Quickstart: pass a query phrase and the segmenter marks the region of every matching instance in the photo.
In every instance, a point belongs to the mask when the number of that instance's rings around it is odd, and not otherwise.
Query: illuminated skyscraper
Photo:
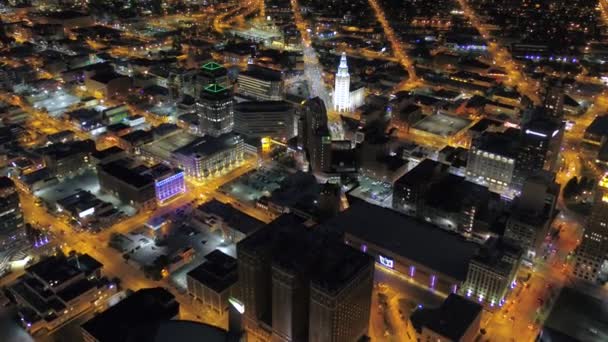
[[[17,239],[25,233],[24,226],[24,222],[18,193],[14,183],[9,177],[0,177],[0,208],[2,212],[0,214],[0,250],[3,247],[15,242]]]
[[[341,112],[349,111],[351,107],[350,104],[350,76],[348,71],[348,67],[345,53],[342,54],[338,70],[335,76],[335,85],[334,89],[333,100],[334,110]]]
[[[232,93],[229,89],[217,84],[211,84],[203,89],[199,95],[197,103],[197,108],[200,128],[200,132],[206,134],[216,137],[232,131],[234,124],[233,99]]]
[[[575,262],[574,275],[579,278],[592,282],[597,282],[602,265],[606,258],[608,250],[608,175],[604,175],[597,186],[595,192],[594,204],[591,213],[587,227],[585,227],[583,238],[575,253]]]

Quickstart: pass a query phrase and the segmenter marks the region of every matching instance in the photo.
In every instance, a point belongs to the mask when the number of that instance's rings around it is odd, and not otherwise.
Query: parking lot
[[[111,203],[119,210],[123,211],[128,216],[132,216],[136,213],[136,209],[123,203],[116,197],[111,194],[101,192],[97,176],[93,170],[87,170],[80,174],[76,175],[72,177],[63,179],[59,184],[44,188],[35,192],[34,195],[40,198],[47,203],[52,205],[59,200],[77,192],[81,190],[88,191],[103,201]]]
[[[269,196],[272,192],[280,187],[280,183],[287,177],[289,173],[284,167],[277,166],[272,168],[263,168],[247,173],[231,182],[224,185],[220,188],[223,191],[242,202],[251,204],[263,196]]]
[[[110,246],[127,256],[128,261],[141,269],[152,266],[157,258],[163,255],[168,256],[177,255],[181,251],[191,247],[194,251],[194,257],[185,264],[181,264],[169,272],[169,280],[171,284],[181,291],[186,290],[186,274],[204,261],[204,256],[217,249],[236,258],[236,248],[235,244],[225,241],[218,232],[213,232],[190,224],[185,220],[181,222],[173,218],[176,222],[166,229],[163,228],[162,238],[158,238],[149,227],[142,226],[127,234],[116,234],[111,237]]]
[[[368,202],[378,205],[386,207],[392,207],[392,186],[391,184],[375,180],[368,177],[362,176],[359,180],[360,185],[356,188],[350,192],[351,195],[362,199]]]

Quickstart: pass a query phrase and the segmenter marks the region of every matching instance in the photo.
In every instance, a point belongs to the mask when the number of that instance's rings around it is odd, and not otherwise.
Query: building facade
[[[230,90],[218,84],[212,84],[203,88],[196,103],[198,118],[199,116],[199,132],[216,137],[223,134],[231,132],[234,125],[233,98],[232,94]]]
[[[238,75],[237,82],[237,93],[246,97],[249,97],[259,101],[279,101],[283,100],[284,84],[282,72],[250,64],[247,71],[242,72]]]
[[[262,341],[356,341],[367,333],[370,315],[373,269],[373,261],[362,253],[321,232],[308,230],[301,219],[293,215],[284,215],[237,244],[240,298],[245,307],[244,324],[250,338]]]
[[[186,277],[188,294],[193,297],[196,303],[201,305],[205,310],[209,310],[217,317],[223,318],[227,317],[229,304],[229,298],[233,296],[238,277],[237,260],[219,250],[215,250],[205,256],[205,262],[189,272]]]
[[[479,184],[487,185],[490,190],[498,192],[503,192],[513,185],[517,154],[517,148],[516,144],[518,135],[518,130],[508,130],[503,133],[487,132],[473,142],[468,155],[466,174],[467,178]]]
[[[185,173],[181,170],[170,170],[172,171],[159,176],[154,179],[156,199],[161,204],[174,198],[186,192]]]
[[[239,134],[229,133],[214,137],[203,137],[195,140],[189,144],[178,149],[172,152],[172,158],[179,167],[184,171],[186,176],[196,180],[202,180],[216,175],[222,171],[231,169],[240,163],[243,159],[245,155],[244,150],[244,140]]]
[[[346,54],[342,53],[338,70],[335,76],[335,82],[333,98],[333,106],[335,111],[342,112],[347,112],[351,110],[350,95],[350,77],[348,69]]]
[[[24,220],[18,192],[14,183],[9,177],[0,177],[0,247],[8,246],[9,245],[25,235],[24,224]]]
[[[604,175],[596,187],[593,206],[589,220],[580,243],[575,252],[575,260],[574,275],[579,279],[593,283],[598,281],[602,266],[606,260],[608,252],[608,176]]]
[[[501,307],[504,303],[506,299],[508,291],[515,286],[517,273],[522,259],[522,249],[502,239],[492,238],[483,246],[479,254],[472,259],[469,265],[466,280],[461,289],[461,293],[476,300],[487,308],[491,309]]]
[[[277,139],[289,139],[295,136],[294,130],[295,126],[295,107],[286,101],[257,101],[255,102],[242,102],[234,105],[234,131],[240,134],[251,137],[269,137]]]

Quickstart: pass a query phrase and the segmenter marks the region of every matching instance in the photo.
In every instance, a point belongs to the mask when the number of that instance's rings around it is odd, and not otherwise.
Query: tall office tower
[[[516,164],[517,151],[517,140],[520,133],[515,129],[510,128],[503,132],[485,132],[478,138],[473,141],[471,148],[468,154],[468,159],[466,173],[466,178],[476,183],[488,186],[490,190],[497,192],[501,192],[508,189],[512,186]]]
[[[203,88],[199,96],[197,103],[197,111],[199,119],[200,132],[206,134],[216,137],[232,131],[234,124],[233,97],[230,90],[218,84],[212,84]]]
[[[254,341],[355,341],[367,332],[369,320],[373,282],[373,260],[361,252],[322,232],[306,228],[301,219],[293,215],[284,215],[238,243],[237,247],[240,296],[244,309],[244,326]]]
[[[524,258],[532,260],[541,249],[555,216],[556,205],[560,190],[560,185],[556,183],[554,174],[542,173],[528,178],[523,185],[521,195],[514,199],[511,212],[505,226],[504,237],[509,238],[524,250]]]
[[[334,341],[339,342],[356,341],[368,333],[368,324],[370,316],[370,308],[371,304],[370,293],[373,286],[373,275],[374,269],[373,262],[365,261],[357,251],[345,245],[341,245],[334,253],[337,258],[328,261],[327,265],[321,263],[319,276],[312,278],[310,292],[310,308],[309,341],[314,342]],[[340,278],[348,275],[350,279]]]
[[[335,85],[334,89],[333,100],[334,110],[341,112],[345,112],[350,110],[350,76],[348,70],[346,55],[345,53],[342,53],[338,70],[335,76]]]
[[[293,104],[283,101],[252,101],[250,102],[242,102],[235,104],[234,109],[235,120],[234,131],[238,133],[251,137],[271,137],[277,139],[291,139],[294,135],[295,117]]]
[[[312,172],[316,173],[329,172],[331,165],[331,157],[332,141],[329,129],[327,127],[323,127],[316,130],[309,143],[308,154],[309,152],[309,159]]]
[[[0,248],[9,245],[19,238],[19,236],[25,234],[24,225],[24,219],[22,213],[19,196],[14,183],[9,177],[0,177]]]
[[[282,72],[252,64],[249,64],[247,70],[240,73],[237,80],[237,93],[249,98],[261,101],[279,101],[283,99],[284,84]]]
[[[551,81],[547,87],[544,99],[543,106],[545,112],[547,116],[557,119],[561,120],[564,114],[564,99],[565,95],[563,86],[561,81],[560,80],[556,81]]]
[[[467,297],[472,297],[483,303],[491,308],[497,306],[502,306],[510,286],[515,281],[518,270],[522,260],[522,249],[511,242],[501,238],[489,238],[482,247],[477,255],[470,261],[465,282],[462,288]]]
[[[302,109],[302,113],[299,126],[299,147],[307,152],[311,166],[312,172],[321,172],[329,169],[331,162],[331,135],[328,126],[328,119],[324,101],[317,97],[305,102]]]
[[[575,254],[575,263],[574,274],[577,278],[592,282],[597,282],[602,265],[605,261],[608,254],[608,173],[600,181],[595,191],[594,202],[590,217],[581,242],[577,248]]]
[[[564,127],[562,121],[552,120],[541,114],[537,114],[527,122],[522,125],[521,134],[514,177],[518,188],[524,185],[525,180],[541,171],[555,172],[557,165],[561,143],[563,138]]]

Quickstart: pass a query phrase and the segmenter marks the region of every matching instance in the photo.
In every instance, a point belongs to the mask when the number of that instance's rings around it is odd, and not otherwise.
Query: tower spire
[[[346,54],[343,52],[341,56],[340,61],[337,72],[335,76],[334,97],[333,95],[334,109],[337,111],[342,112],[350,110],[350,77],[348,69]]]

